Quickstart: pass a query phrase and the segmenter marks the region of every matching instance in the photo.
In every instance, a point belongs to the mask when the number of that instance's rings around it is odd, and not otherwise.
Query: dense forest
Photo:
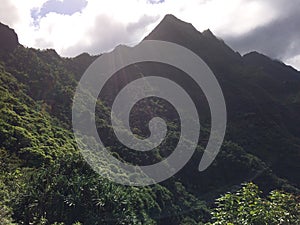
[[[0,195],[0,224],[164,224],[168,225],[221,224],[300,224],[300,117],[300,72],[291,67],[256,52],[252,52],[243,56],[234,51],[210,31],[199,32],[190,24],[184,22],[168,14],[162,21],[145,39],[150,40],[162,40],[177,43],[191,50],[202,58],[214,72],[224,93],[228,112],[228,125],[225,140],[216,159],[208,169],[200,173],[197,169],[210,133],[210,114],[206,100],[201,90],[180,71],[170,67],[148,63],[130,66],[115,74],[106,86],[98,100],[96,109],[98,133],[116,157],[139,164],[150,164],[168,156],[177,142],[179,129],[177,114],[172,112],[172,107],[166,103],[156,99],[141,102],[133,114],[132,121],[136,133],[142,136],[148,136],[146,125],[154,114],[169,118],[167,138],[160,148],[143,156],[118,145],[109,122],[111,101],[123,86],[127,83],[140,77],[159,73],[173,80],[186,89],[198,108],[202,125],[198,146],[191,160],[181,171],[171,178],[161,183],[145,187],[123,186],[112,182],[97,174],[82,157],[76,143],[72,130],[72,102],[76,87],[83,73],[93,61],[99,57],[84,53],[74,58],[62,58],[53,50],[42,50],[27,48],[19,44],[17,34],[6,25],[0,24]],[[107,165],[107,172],[114,169],[112,165]]]

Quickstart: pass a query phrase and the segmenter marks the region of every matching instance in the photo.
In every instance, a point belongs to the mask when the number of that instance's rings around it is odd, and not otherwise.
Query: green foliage
[[[125,187],[114,184],[94,173],[77,152],[75,141],[69,128],[70,105],[75,85],[73,77],[64,68],[64,61],[51,51],[42,52],[31,49],[19,47],[14,54],[10,56],[6,62],[0,66],[0,157],[0,180],[1,184],[0,199],[3,220],[0,224],[14,221],[23,224],[134,224],[156,224],[163,218],[173,217],[162,221],[167,224],[177,224],[186,217],[192,220],[201,220],[203,214],[207,213],[205,205],[192,195],[178,182],[173,187],[169,187],[172,191],[165,187],[158,185],[146,188]],[[99,120],[100,132],[104,133],[109,126],[105,121]],[[108,110],[99,100],[98,107],[106,115],[110,115]],[[188,215],[192,209],[203,209],[204,213],[199,216],[196,212]],[[108,173],[115,168],[110,164],[102,172]],[[119,157],[117,151],[114,155]],[[157,152],[157,157],[161,157]],[[132,158],[136,157],[132,153]]]
[[[0,224],[3,225],[13,225],[14,223],[12,222],[11,213],[12,213],[10,208],[6,207],[8,206],[2,205],[0,202]]]
[[[0,102],[1,106],[0,111],[0,139],[1,147],[16,153],[19,157],[23,159],[30,165],[38,166],[44,163],[48,163],[60,155],[66,152],[75,151],[74,142],[71,132],[63,128],[61,122],[50,116],[48,112],[43,109],[43,104],[34,101],[27,95],[25,93],[22,87],[12,75],[6,72],[2,69],[0,76],[0,82],[1,86],[0,91]]]
[[[244,185],[241,189],[234,193],[228,193],[224,195],[216,200],[216,207],[212,213],[214,225],[221,224],[228,224],[261,225],[265,224],[267,225],[288,224],[292,225],[300,223],[300,201],[294,195],[278,191],[272,191],[267,198],[261,198],[261,192],[256,185],[252,183],[249,183]]]
[[[173,194],[167,189],[158,185],[142,188],[118,185],[110,182],[93,172],[87,164],[76,154],[71,154],[60,158],[50,165],[31,170],[23,171],[23,175],[17,177],[16,185],[23,184],[23,188],[18,190],[16,194],[11,196],[12,200],[9,204],[12,208],[16,219],[18,223],[40,223],[44,220],[51,224],[57,222],[71,224],[79,221],[85,224],[157,224],[157,220],[164,217],[164,215],[172,215],[172,219],[173,223],[179,223],[185,216],[179,214],[182,209],[181,202],[176,199],[179,195],[184,200],[189,198],[192,200],[184,204],[191,204],[196,201],[184,191],[178,188],[178,194]],[[178,213],[178,217],[173,216],[173,212]],[[7,183],[11,188],[12,184]],[[198,209],[205,206],[199,206]],[[198,216],[197,219],[202,218]]]
[[[238,56],[228,57],[233,52],[228,48],[225,55],[219,55],[216,62],[220,65],[214,68],[217,72],[221,67],[222,75],[227,76],[222,83],[231,93],[227,93],[230,108],[237,101],[236,109],[229,112],[233,122],[229,126],[228,138],[234,141],[225,141],[222,150],[213,164],[207,171],[200,173],[197,169],[206,141],[201,141],[191,162],[176,176],[160,185],[153,185],[147,188],[127,187],[114,184],[93,172],[78,152],[71,128],[71,109],[72,99],[77,82],[88,65],[96,58],[85,54],[72,59],[60,58],[54,50],[41,51],[20,46],[13,53],[5,56],[5,60],[0,62],[0,224],[53,224],[57,225],[82,224],[184,224],[188,225],[205,223],[210,219],[209,212],[203,199],[212,200],[217,195],[246,180],[251,180],[258,177],[268,186],[263,189],[286,186],[294,191],[298,191],[286,181],[278,178],[272,169],[280,168],[275,172],[283,174],[282,178],[289,178],[298,183],[296,171],[292,172],[289,168],[298,168],[297,138],[290,135],[288,130],[278,122],[277,118],[287,118],[273,108],[279,107],[269,95],[277,90],[262,91],[256,87],[257,80],[270,75],[267,71],[257,71],[255,66],[249,71],[241,65],[231,64]],[[299,224],[299,202],[293,195],[273,190],[267,198],[261,197],[261,193],[255,185],[249,183],[236,193],[225,195],[216,201],[217,207],[213,211],[214,224]],[[180,129],[175,120],[167,123],[169,130],[162,148],[141,157],[136,151],[129,152],[122,146],[117,146],[111,129],[109,108],[102,99],[97,102],[96,110],[98,130],[115,157],[143,164],[149,164],[160,161],[171,153],[176,145]],[[152,100],[151,107],[147,107],[148,101],[136,108],[137,116],[132,117],[134,133],[142,137],[147,137],[147,119],[152,113],[169,117],[168,110],[158,100]],[[194,90],[182,77],[167,70],[153,72],[171,74],[172,78],[178,77],[178,83],[188,88],[192,96],[199,97],[198,89]],[[296,84],[297,95],[291,92],[276,96],[282,99],[293,99],[292,103],[298,103],[299,89]],[[119,169],[109,163],[102,171],[106,174]],[[283,169],[275,164],[282,158],[283,149],[286,154]],[[208,125],[204,123],[204,139],[208,139],[210,130]],[[243,80],[248,77],[255,87],[244,90],[247,82]],[[123,82],[116,80],[114,84],[121,87]],[[258,98],[263,103],[253,104]],[[156,109],[147,115],[149,108]],[[219,43],[212,48],[218,50]],[[298,131],[295,122],[294,133]],[[222,66],[224,59],[229,61]],[[127,82],[127,77],[120,79]],[[205,50],[208,55],[210,47]],[[140,124],[145,130],[138,128]]]

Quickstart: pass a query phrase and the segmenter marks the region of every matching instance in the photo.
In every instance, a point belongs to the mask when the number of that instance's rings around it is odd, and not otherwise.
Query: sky
[[[242,54],[252,51],[257,51],[284,62],[300,70],[300,0],[204,0],[25,0],[1,0],[0,11],[0,21],[12,27],[18,34],[20,43],[28,47],[43,49],[55,49],[61,56],[72,57],[87,52],[94,55],[109,51],[120,44],[135,45],[145,37],[160,21],[167,14],[172,14],[180,19],[191,23],[200,31],[209,29],[217,36],[221,38],[231,47]]]

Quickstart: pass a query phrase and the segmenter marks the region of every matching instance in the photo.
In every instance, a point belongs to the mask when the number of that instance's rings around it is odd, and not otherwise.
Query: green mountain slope
[[[190,162],[174,177],[160,184],[145,188],[127,187],[116,185],[96,174],[82,158],[77,148],[72,132],[71,115],[72,100],[77,83],[84,71],[97,57],[84,54],[74,58],[62,58],[53,50],[39,50],[26,48],[19,44],[17,36],[14,31],[1,24],[0,56],[0,209],[6,212],[7,221],[12,220],[20,224],[52,224],[56,222],[71,224],[78,221],[85,224],[178,224],[182,221],[208,221],[210,217],[207,207],[219,194],[238,189],[243,182],[253,181],[259,184],[265,193],[276,188],[298,193],[300,186],[299,168],[300,150],[300,120],[297,116],[300,109],[299,101],[300,73],[292,68],[255,52],[242,56],[231,49],[208,30],[202,33],[198,32],[192,25],[181,21],[171,15],[167,15],[159,25],[145,38],[169,41],[183,45],[198,54],[213,70],[224,92],[228,113],[228,128],[225,140],[220,153],[214,162],[205,172],[199,173],[197,169],[210,132],[210,115],[206,100],[201,90],[179,70],[165,66],[159,66],[149,63],[134,65],[120,71],[112,77],[99,99],[97,107],[97,121],[99,135],[115,154],[140,164],[145,164],[155,162],[167,156],[176,144],[179,128],[177,115],[167,103],[154,100],[141,102],[140,107],[134,110],[132,121],[138,135],[148,136],[147,121],[157,114],[171,119],[168,123],[170,127],[165,144],[157,151],[142,156],[135,152],[130,152],[117,142],[109,123],[110,113],[109,107],[118,91],[130,81],[151,74],[160,74],[175,81],[186,89],[199,109],[202,125],[202,131],[198,147]],[[150,104],[153,111],[144,110]],[[111,165],[107,165],[107,171],[114,169]]]
[[[179,20],[171,15],[167,15],[164,19],[146,38],[147,39],[170,41],[186,47],[193,51],[203,59],[210,67],[216,76],[224,93],[228,114],[228,125],[227,138],[239,144],[248,152],[258,157],[268,164],[275,173],[281,177],[288,179],[293,183],[299,186],[300,179],[299,174],[300,147],[299,142],[299,120],[296,115],[299,111],[298,100],[300,85],[300,72],[280,62],[257,53],[252,53],[242,56],[232,50],[221,40],[215,37],[209,30],[202,33],[198,32],[192,25]],[[191,91],[200,94],[196,89]],[[205,105],[201,101],[199,105]]]

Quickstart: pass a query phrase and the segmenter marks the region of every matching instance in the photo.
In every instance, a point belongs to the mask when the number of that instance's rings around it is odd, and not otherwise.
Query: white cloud
[[[293,66],[293,67],[298,69],[300,72],[300,55],[296,55],[298,56],[295,56],[284,61],[287,63],[287,64]]]
[[[14,4],[13,4],[9,1],[3,1],[2,3],[1,1],[0,16],[0,20],[1,22],[11,26],[14,26],[17,21],[19,21],[20,18],[19,17],[18,11]]]
[[[145,33],[149,31],[147,26],[160,19],[159,14],[155,12],[154,5],[138,0],[117,1],[103,0],[88,0],[88,6],[80,12],[70,15],[63,15],[52,12],[47,14],[45,17],[39,18],[38,26],[34,26],[34,21],[31,17],[31,10],[41,8],[45,0],[25,1],[21,4],[16,0],[4,0],[7,6],[6,8],[10,7],[15,14],[13,18],[9,18],[10,13],[1,8],[0,12],[2,16],[1,20],[15,29],[19,36],[20,42],[26,46],[38,48],[54,48],[61,54],[65,56],[73,56],[79,54],[84,51],[88,51],[95,54],[112,49],[116,45],[122,43],[136,43],[141,40]]]
[[[60,54],[64,56],[73,56],[85,52],[96,54],[109,50],[120,44],[133,44],[138,42],[151,31],[165,14],[173,14],[183,20],[190,22],[199,30],[203,30],[209,28],[220,37],[225,36],[229,34],[238,35],[244,34],[257,27],[267,24],[280,15],[279,7],[272,7],[272,1],[268,0],[264,1],[254,0],[232,0],[228,1],[220,0],[166,0],[156,4],[151,4],[149,0],[87,0],[88,4],[82,11],[71,15],[62,15],[55,13],[50,13],[39,19],[39,26],[34,26],[34,22],[31,16],[31,9],[40,9],[47,0],[29,0],[25,1],[17,0],[1,0],[0,17],[1,21],[13,27],[19,35],[20,42],[26,46],[38,48],[53,48]]]

